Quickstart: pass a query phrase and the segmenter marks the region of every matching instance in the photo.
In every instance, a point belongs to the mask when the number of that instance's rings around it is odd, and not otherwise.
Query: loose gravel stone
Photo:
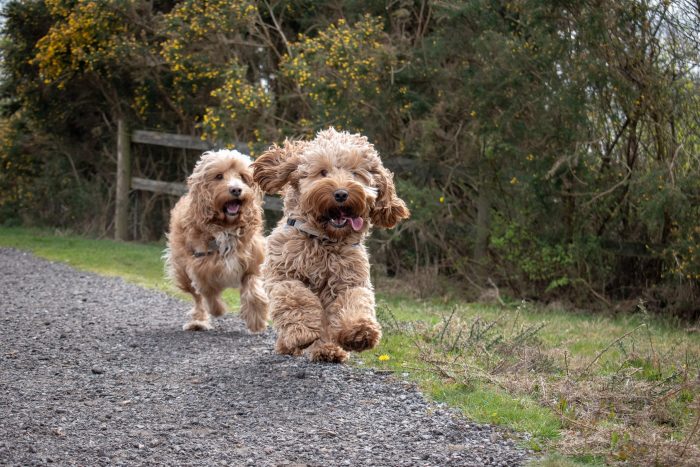
[[[274,333],[270,330],[261,335],[249,335],[237,316],[231,315],[216,321],[214,331],[199,333],[180,331],[189,304],[157,292],[142,289],[118,279],[96,276],[10,249],[0,249],[0,322],[4,328],[0,344],[0,465],[156,465],[307,465],[440,466],[521,465],[529,454],[493,427],[471,423],[446,407],[428,402],[410,385],[386,374],[339,365],[311,364],[304,359],[277,355],[273,353]]]

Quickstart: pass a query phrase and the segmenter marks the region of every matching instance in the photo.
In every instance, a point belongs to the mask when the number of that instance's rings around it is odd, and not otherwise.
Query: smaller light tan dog
[[[264,269],[265,287],[270,299],[273,322],[277,331],[276,352],[284,354],[297,355],[306,354],[312,361],[345,362],[349,351],[362,351],[376,347],[381,337],[381,328],[376,319],[374,294],[370,278],[370,265],[364,241],[372,226],[390,228],[410,215],[405,203],[397,197],[391,172],[384,168],[375,147],[362,135],[336,131],[332,128],[321,132],[311,141],[288,141],[282,146],[273,146],[253,163],[255,179],[265,191],[272,194],[282,192],[284,199],[284,217],[269,237]]]
[[[170,229],[165,257],[167,273],[179,288],[193,296],[194,302],[190,321],[183,326],[185,330],[211,330],[210,316],[220,317],[227,311],[220,295],[225,288],[240,286],[241,316],[251,333],[265,330],[268,317],[268,299],[262,288],[260,270],[264,257],[264,239],[262,235],[262,193],[253,183],[250,158],[236,151],[221,150],[204,153],[188,179],[189,193],[181,198],[171,212]]]

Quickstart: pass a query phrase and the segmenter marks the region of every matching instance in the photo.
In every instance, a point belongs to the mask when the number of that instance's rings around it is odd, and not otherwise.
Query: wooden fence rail
[[[136,177],[131,177],[131,144],[136,143],[205,151],[215,148],[218,144],[210,141],[202,140],[194,136],[138,130],[129,133],[124,121],[121,118],[118,122],[117,149],[117,181],[115,219],[115,239],[124,241],[128,238],[128,216],[129,194],[130,190],[140,190],[176,196],[181,196],[187,192],[185,183],[167,182]],[[282,203],[281,199],[265,195],[264,206],[265,210],[282,211]],[[237,144],[236,149],[243,153],[249,153],[248,144]]]
[[[131,182],[131,188],[135,190],[139,190],[172,195],[177,196],[183,196],[187,191],[187,187],[185,183],[169,182],[165,182],[159,181],[136,177],[132,177]],[[264,197],[264,209],[275,211],[282,211],[283,205],[282,200],[279,198],[266,195]]]

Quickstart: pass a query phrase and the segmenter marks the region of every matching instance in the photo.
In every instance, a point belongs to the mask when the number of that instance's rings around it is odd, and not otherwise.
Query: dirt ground
[[[0,249],[0,322],[4,328],[0,343],[0,465],[126,465],[149,464],[186,465],[519,465],[529,454],[490,426],[474,424],[448,409],[427,402],[413,386],[392,376],[340,365],[313,364],[301,359],[273,354],[274,331],[250,336],[234,314],[217,321],[213,332],[193,333],[180,330],[190,304],[160,293],[143,289],[116,279],[85,273],[11,249]]]

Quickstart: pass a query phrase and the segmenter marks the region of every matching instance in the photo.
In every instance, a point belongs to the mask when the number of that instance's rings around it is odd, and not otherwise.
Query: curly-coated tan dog
[[[363,243],[372,225],[391,229],[402,219],[408,218],[409,212],[404,202],[396,196],[392,173],[384,168],[377,152],[364,136],[331,130],[320,131],[313,141],[286,141],[283,146],[274,145],[252,164],[255,181],[268,193],[284,193],[284,217],[268,239],[266,260],[264,267],[265,288],[269,296],[273,322],[278,334],[275,351],[283,354],[300,355],[304,353],[313,361],[345,362],[349,351],[361,351],[376,347],[381,337],[381,329],[376,319],[374,295],[371,282],[368,255]]]
[[[179,200],[171,212],[170,229],[165,257],[168,274],[179,288],[193,296],[194,302],[190,321],[183,326],[185,330],[211,330],[210,315],[218,317],[226,313],[226,308],[220,296],[225,288],[240,286],[241,315],[251,333],[265,330],[268,317],[268,299],[263,290],[260,271],[264,256],[264,239],[262,235],[262,193],[253,183],[250,158],[236,151],[221,150],[204,153],[188,179],[189,192]]]

